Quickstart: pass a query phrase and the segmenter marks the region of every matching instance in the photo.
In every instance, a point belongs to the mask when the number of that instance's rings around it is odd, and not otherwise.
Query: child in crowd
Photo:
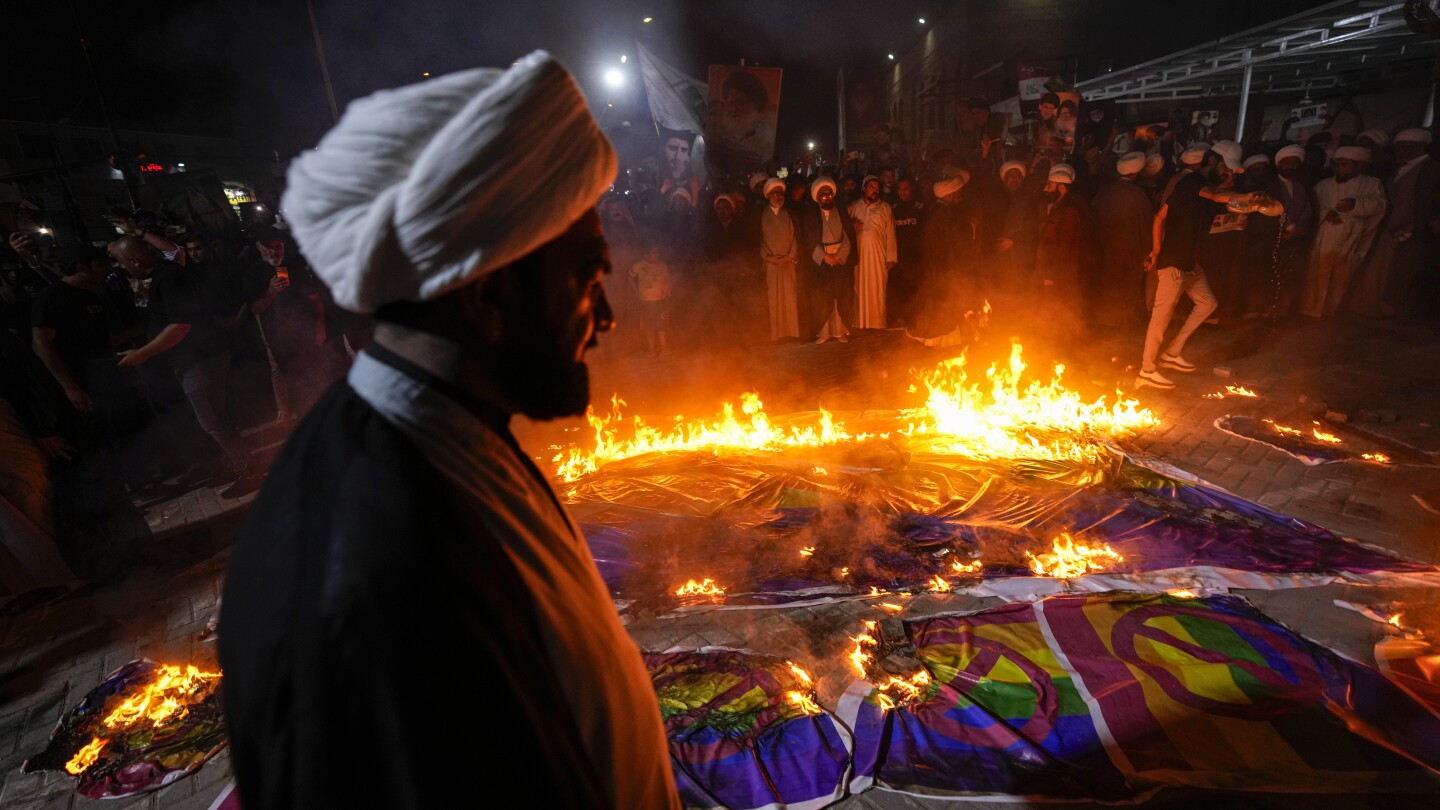
[[[643,260],[634,263],[629,272],[629,281],[638,298],[638,322],[646,338],[649,356],[670,356],[667,335],[670,299],[672,290],[668,265],[662,259],[660,247],[651,243]]]

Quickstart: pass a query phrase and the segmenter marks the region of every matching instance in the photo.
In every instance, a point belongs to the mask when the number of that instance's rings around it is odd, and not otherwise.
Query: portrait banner
[[[705,134],[710,165],[732,176],[741,176],[774,157],[778,108],[781,89],[782,69],[712,65],[709,69],[707,130]]]

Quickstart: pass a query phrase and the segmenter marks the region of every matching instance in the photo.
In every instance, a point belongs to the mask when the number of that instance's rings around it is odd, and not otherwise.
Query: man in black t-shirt
[[[1185,373],[1196,371],[1197,366],[1184,358],[1182,353],[1188,339],[1217,308],[1217,302],[1196,255],[1201,239],[1213,229],[1217,206],[1232,204],[1252,207],[1257,201],[1256,195],[1235,193],[1233,188],[1236,175],[1243,171],[1240,146],[1232,141],[1222,141],[1215,144],[1206,155],[1199,169],[1178,182],[1156,216],[1153,231],[1153,248],[1146,260],[1146,269],[1157,274],[1157,289],[1145,341],[1141,368],[1135,384],[1166,389],[1175,388],[1174,382],[1161,374],[1158,367]],[[1188,295],[1195,307],[1162,354],[1161,345],[1181,295]],[[1257,212],[1274,217],[1282,210],[1272,200]]]
[[[199,425],[220,446],[235,483],[220,494],[227,498],[239,497],[259,487],[259,475],[250,475],[249,454],[226,411],[227,391],[231,357],[225,336],[216,323],[217,315],[224,316],[214,294],[204,278],[162,258],[152,247],[135,237],[123,237],[110,245],[110,253],[133,277],[152,280],[146,325],[149,340],[138,349],[122,352],[118,365],[122,368],[135,368],[162,354],[169,359]]]

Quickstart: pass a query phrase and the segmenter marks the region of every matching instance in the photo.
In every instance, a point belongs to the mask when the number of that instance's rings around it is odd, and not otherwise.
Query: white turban
[[[861,181],[860,186],[862,189],[867,184],[872,181],[879,182],[879,177],[873,174],[865,175]]]
[[[1138,173],[1144,166],[1146,162],[1146,156],[1144,153],[1132,151],[1124,154],[1117,161],[1116,167],[1119,174],[1124,175],[1133,175]]]
[[[515,261],[561,235],[589,210],[612,183],[618,165],[614,150],[597,125],[571,75],[548,54],[538,50],[505,69],[471,69],[418,84],[379,92],[351,103],[342,118],[314,149],[291,163],[282,204],[297,243],[340,306],[363,314],[402,300],[429,300]]]
[[[1164,159],[1162,155],[1155,153],[1146,158],[1143,170],[1144,175],[1148,177],[1158,174],[1163,169],[1164,163]]]
[[[748,187],[754,192],[768,177],[767,173],[757,171],[750,176],[748,180]]]
[[[1182,163],[1186,165],[1198,165],[1202,163],[1205,155],[1209,151],[1210,145],[1204,142],[1194,142],[1182,152],[1180,158]]]
[[[1395,136],[1394,141],[1396,144],[1403,143],[1417,143],[1429,145],[1432,139],[1431,133],[1427,130],[1423,129],[1407,129],[1401,131]]]
[[[1303,147],[1294,144],[1290,144],[1281,148],[1275,155],[1275,160],[1276,164],[1287,158],[1295,158],[1303,162],[1306,158],[1306,153]]]
[[[1242,164],[1243,168],[1248,169],[1253,165],[1265,164],[1268,165],[1270,161],[1268,157],[1262,153],[1253,155],[1245,159]]]
[[[960,192],[970,179],[970,175],[962,170],[955,176],[936,182],[933,187],[933,192],[936,199],[941,199],[955,193]]]
[[[1357,138],[1365,138],[1371,141],[1376,148],[1384,148],[1389,142],[1389,137],[1385,131],[1381,129],[1368,129],[1358,134]]]
[[[828,187],[832,192],[836,192],[838,188],[836,182],[832,179],[828,177],[819,177],[811,185],[810,192],[813,200],[818,201],[818,196],[819,190],[823,187]]]
[[[1364,147],[1356,146],[1342,146],[1337,149],[1334,154],[1334,159],[1342,159],[1355,161],[1363,163],[1369,163],[1372,158],[1370,150]]]
[[[1067,164],[1059,163],[1052,166],[1048,175],[1048,181],[1058,183],[1073,184],[1075,177],[1075,171],[1073,167]]]
[[[783,191],[785,190],[786,186],[785,182],[781,179],[772,177],[765,181],[763,188],[762,196],[768,198],[771,192],[777,187]]]
[[[1011,170],[1018,170],[1024,178],[1027,174],[1027,169],[1024,163],[1012,160],[1004,163],[1000,166],[999,176],[1002,180]]]

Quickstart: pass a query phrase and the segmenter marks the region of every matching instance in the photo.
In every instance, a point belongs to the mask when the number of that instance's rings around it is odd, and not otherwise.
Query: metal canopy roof
[[[1299,94],[1352,89],[1419,78],[1427,75],[1440,43],[1410,31],[1403,14],[1406,3],[1388,3],[1371,0],[1338,0],[1290,17],[1163,57],[1079,82],[1076,86],[1085,99],[1126,101],[1173,100],[1242,95],[1248,69],[1250,94]]]

